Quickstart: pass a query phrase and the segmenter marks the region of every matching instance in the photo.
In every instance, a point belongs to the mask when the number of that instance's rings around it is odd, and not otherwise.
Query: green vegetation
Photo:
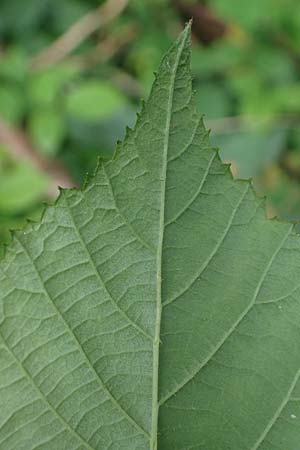
[[[254,177],[254,184],[259,193],[268,195],[269,216],[277,215],[292,220],[300,219],[300,135],[299,131],[300,99],[300,59],[298,46],[300,37],[300,14],[297,0],[253,0],[247,3],[234,0],[145,0],[112,0],[104,2],[97,0],[26,0],[26,5],[19,0],[1,0],[0,5],[0,242],[8,242],[8,228],[18,228],[27,217],[34,218],[39,217],[43,202],[55,197],[55,184],[68,186],[81,183],[87,172],[92,172],[99,155],[107,159],[112,155],[116,140],[123,137],[125,126],[133,124],[140,100],[147,97],[153,80],[153,73],[161,57],[189,17],[194,16],[193,54],[192,67],[197,104],[200,110],[205,112],[207,126],[213,130],[212,143],[222,148],[221,155],[224,161],[232,162],[234,175],[241,177]],[[75,24],[82,23],[82,18],[96,16],[98,9],[108,5],[117,13],[92,28],[89,23],[85,36],[81,30],[76,36],[53,47]],[[25,164],[19,150],[23,140],[34,150],[35,157],[29,156]],[[63,176],[57,177],[53,165],[63,168]],[[9,139],[3,125],[10,127]],[[21,137],[16,144],[15,137],[21,131]],[[107,16],[107,10],[102,10],[101,17]]]

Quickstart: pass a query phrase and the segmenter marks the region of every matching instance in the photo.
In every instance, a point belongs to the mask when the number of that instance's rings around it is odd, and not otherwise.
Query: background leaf
[[[127,7],[105,24],[98,22],[98,28],[86,35],[68,33],[81,23],[90,24],[105,3],[112,1],[112,10],[120,2],[112,0],[32,0],[26,1],[26,12],[20,0],[1,0],[0,6],[0,141],[17,163],[21,163],[20,154],[12,144],[20,135],[32,148],[33,166],[41,157],[45,164],[40,165],[39,176],[45,178],[45,184],[69,186],[78,185],[95,166],[99,155],[107,160],[113,155],[115,141],[123,136],[124,125],[133,123],[140,98],[147,98],[160,58],[184,24],[193,16],[193,51],[192,70],[199,109],[205,112],[206,118],[215,122],[207,125],[214,130],[214,137],[218,144],[226,127],[224,151],[230,134],[233,145],[250,132],[247,142],[256,141],[257,151],[250,149],[248,158],[243,150],[234,152],[233,169],[248,165],[245,173],[253,173],[255,189],[262,195],[269,195],[269,215],[296,220],[300,217],[300,171],[297,157],[300,153],[299,140],[296,136],[300,121],[299,98],[300,65],[299,58],[300,18],[298,0],[252,0],[251,4],[234,0],[146,0],[131,0]],[[15,223],[15,219],[23,221],[33,212],[42,208],[43,201],[53,200],[53,194],[57,190],[47,188],[30,209],[12,209],[0,218],[0,228],[4,229],[8,223]],[[257,134],[268,137],[270,130],[284,131],[284,138],[277,141],[278,151],[271,152],[264,138],[256,138]],[[7,141],[3,128],[8,122],[11,127],[12,140]],[[19,185],[30,192],[31,187],[20,182],[15,178],[14,192]],[[50,167],[59,167],[66,176],[61,179]],[[64,35],[71,36],[65,44]],[[266,160],[262,168],[260,160]]]
[[[107,83],[103,83],[94,81],[86,81],[78,85],[69,95],[67,99],[67,111],[71,116],[80,118],[84,120],[95,120],[109,117],[113,115],[124,107],[125,103],[123,96],[114,88]]]

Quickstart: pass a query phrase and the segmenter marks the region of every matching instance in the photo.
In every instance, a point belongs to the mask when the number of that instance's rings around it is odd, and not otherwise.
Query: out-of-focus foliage
[[[239,177],[254,177],[254,183],[259,193],[269,197],[269,213],[290,219],[300,219],[300,35],[300,8],[297,0],[253,0],[247,3],[236,0],[173,0],[131,0],[125,10],[112,21],[95,31],[58,62],[45,61],[37,65],[37,56],[84,16],[106,2],[98,0],[20,0],[0,0],[0,121],[16,130],[21,131],[39,157],[61,164],[77,184],[82,182],[87,172],[93,171],[99,155],[106,159],[111,156],[117,140],[123,137],[126,125],[132,126],[140,99],[147,97],[153,78],[153,73],[161,57],[181,28],[187,17],[183,12],[187,7],[194,12],[194,32],[193,71],[199,109],[206,114],[206,122],[212,130],[213,144],[222,147],[221,155],[225,161],[231,161],[234,174]],[[42,209],[42,202],[49,199],[48,193],[52,175],[15,156],[12,147],[6,142],[2,143],[0,158],[0,241],[6,241],[9,228],[18,227],[26,217],[35,217]],[[224,32],[213,35],[213,26],[208,20],[217,20]]]

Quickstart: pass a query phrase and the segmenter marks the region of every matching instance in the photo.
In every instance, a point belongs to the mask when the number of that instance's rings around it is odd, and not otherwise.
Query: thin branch
[[[34,149],[29,142],[24,132],[11,126],[0,120],[0,142],[5,145],[12,156],[16,159],[21,159],[26,160],[32,164],[36,168],[47,175],[50,180],[50,185],[47,194],[52,197],[57,195],[57,186],[66,187],[74,187],[75,183],[71,178],[67,172],[56,160],[47,158],[43,156]]]
[[[43,50],[32,59],[31,63],[32,69],[38,69],[55,64],[62,60],[81,44],[86,39],[94,32],[101,27],[106,25],[118,16],[125,8],[128,4],[129,0],[107,0],[103,5],[83,16],[76,22],[61,36],[47,48]]]
[[[78,55],[72,56],[67,59],[72,65],[80,70],[85,70],[90,68],[96,65],[106,63],[111,59],[126,46],[134,40],[136,36],[136,27],[130,26],[124,28],[116,35],[107,37],[107,38],[100,42],[94,47],[83,55]]]

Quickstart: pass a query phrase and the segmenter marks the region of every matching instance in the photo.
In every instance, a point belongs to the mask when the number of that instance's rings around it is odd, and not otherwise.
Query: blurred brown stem
[[[105,26],[119,15],[125,8],[130,0],[108,0],[96,9],[88,13],[82,17],[75,23],[61,36],[47,48],[43,50],[32,59],[31,64],[33,69],[38,69],[58,63],[68,55],[80,44],[101,26]]]
[[[85,70],[95,65],[105,63],[115,56],[119,51],[131,42],[136,36],[136,27],[132,26],[122,27],[121,32],[119,32],[114,36],[109,36],[105,39],[97,44],[89,51],[82,55],[69,57],[68,60],[70,62],[80,70]]]
[[[57,186],[66,187],[73,187],[76,185],[64,168],[55,160],[43,156],[32,147],[23,131],[15,128],[0,120],[0,141],[8,150],[15,159],[21,159],[26,160],[32,164],[36,168],[47,175],[50,180],[50,185],[47,194],[52,197],[56,196],[58,191]]]
[[[227,30],[227,24],[217,16],[215,12],[207,5],[201,1],[187,2],[184,0],[171,0],[171,4],[178,12],[184,22],[185,22],[193,18],[192,30],[195,37],[205,45],[208,45],[224,36]]]

